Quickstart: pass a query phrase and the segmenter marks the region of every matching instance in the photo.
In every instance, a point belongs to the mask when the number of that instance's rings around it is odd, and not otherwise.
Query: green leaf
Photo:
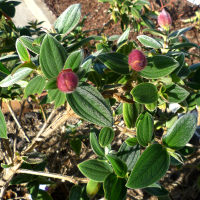
[[[69,142],[71,147],[76,154],[79,155],[81,150],[81,146],[82,144],[80,139],[78,138],[73,138],[75,139],[70,139],[70,141]]]
[[[95,153],[99,156],[102,157],[104,157],[104,149],[99,145],[96,133],[95,134],[95,130],[92,130],[90,133],[90,144],[92,148],[92,149],[94,152]]]
[[[169,194],[169,192],[164,188],[160,185],[156,183],[153,184],[144,189],[146,192],[154,196],[164,196]]]
[[[13,74],[8,75],[7,77],[0,82],[0,87],[8,87],[27,77],[27,76],[34,70],[28,67],[22,67],[20,68]]]
[[[179,103],[183,101],[188,97],[190,93],[188,91],[176,84],[171,84],[167,86],[166,87],[165,95],[166,93],[168,97],[167,100],[171,103]]]
[[[117,45],[119,46],[125,42],[127,39],[128,41],[128,37],[130,32],[130,28],[127,28],[126,30],[120,37],[117,41]]]
[[[158,96],[158,92],[156,86],[152,85],[154,84],[148,83],[141,83],[131,90],[131,95],[132,95],[134,100],[139,103],[143,104],[147,104],[154,103],[156,100],[157,102]]]
[[[48,79],[57,77],[60,71],[63,69],[66,58],[66,53],[64,47],[52,36],[48,34],[47,34],[44,39],[40,50],[40,62],[41,68],[44,74]]]
[[[99,136],[99,144],[103,147],[107,146],[111,143],[114,138],[115,134],[114,135],[114,130],[112,128],[108,127],[105,127],[101,129]]]
[[[82,190],[81,186],[77,185],[75,185],[71,188],[69,196],[69,200],[80,200],[81,196]]]
[[[39,190],[39,183],[36,181],[31,181],[33,182],[29,182],[27,185],[27,188],[29,192],[30,193],[33,200],[37,199],[37,197]]]
[[[92,59],[89,59],[87,60],[83,63],[81,65],[78,71],[77,70],[77,75],[79,78],[80,81],[83,77],[84,79],[85,74],[90,71],[90,70],[92,66]]]
[[[8,75],[10,74],[10,72],[0,61],[0,72],[5,74]]]
[[[179,64],[176,60],[172,58],[167,56],[159,55],[160,56],[156,56],[148,58],[148,63],[146,67],[141,71],[138,73],[143,77],[153,79],[157,79],[170,74],[172,72],[179,66]]]
[[[151,112],[154,112],[152,111],[156,110],[157,106],[157,101],[149,104],[145,104],[145,108]]]
[[[157,49],[162,48],[162,44],[153,38],[145,35],[139,35],[141,36],[137,36],[137,38],[145,47],[154,48],[152,49]]]
[[[140,106],[139,104],[134,102],[135,103],[123,103],[123,118],[125,123],[128,129],[129,128],[133,128],[135,127],[135,123],[140,111]]]
[[[77,50],[79,51],[72,52],[68,57],[65,63],[64,69],[68,69],[69,68],[76,72],[79,68],[79,67],[83,60],[84,56],[83,51],[81,50]]]
[[[73,93],[69,94],[67,94],[67,100],[74,112],[81,117],[86,120],[100,126],[107,127],[111,127],[113,123],[112,111],[105,101],[105,100],[102,95],[101,95],[97,89],[88,84],[84,84],[84,85],[77,87],[77,88]]]
[[[70,6],[57,18],[57,19],[54,25],[54,26],[58,33],[63,34],[67,34],[73,30],[77,25],[79,22],[81,15],[81,5],[79,4],[74,4]]]
[[[22,36],[18,39],[23,43],[23,45],[31,51],[36,54],[39,54],[40,52],[40,47],[36,45],[33,44],[34,40],[33,38],[26,36]]]
[[[27,183],[33,181],[36,177],[36,176],[28,174],[16,174],[18,175],[14,176],[9,184],[13,185]]]
[[[49,79],[46,84],[45,87],[46,90],[57,89],[57,78],[51,78],[53,79]]]
[[[108,159],[112,166],[114,171],[115,172],[117,176],[121,177],[125,177],[127,172],[127,167],[125,163],[119,158],[115,155],[109,154],[107,155],[106,156],[107,160]]]
[[[129,138],[125,140],[125,141],[128,146],[132,146],[132,147],[138,144],[138,142],[137,137],[129,137]]]
[[[14,54],[13,55],[9,55],[3,56],[0,58],[0,62],[6,62],[14,60],[18,60],[19,58],[19,56]]]
[[[168,36],[169,39],[173,39],[179,36],[192,29],[192,27],[186,27],[181,29],[180,29],[173,32]]]
[[[136,163],[140,155],[140,150],[139,145],[136,145],[132,147],[132,146],[127,145],[127,144],[125,141],[120,147],[119,151],[118,151],[117,155],[121,160],[125,162],[128,168],[128,171],[131,171]]]
[[[143,153],[137,162],[133,169],[126,185],[129,188],[137,189],[138,188],[143,188],[148,186],[161,179],[168,169],[170,161],[169,156],[165,148],[163,147],[159,144],[154,144],[150,146],[143,152]]]
[[[65,103],[66,99],[66,94],[62,92],[57,89],[51,89],[53,90],[49,90],[48,93],[49,96],[51,101],[54,101],[55,105],[55,108],[57,108]]]
[[[76,50],[81,47],[85,44],[91,41],[92,40],[103,40],[103,37],[101,36],[97,36],[93,35],[95,36],[90,36],[81,40],[81,41],[75,43],[66,48],[67,53],[68,52],[71,52],[75,50]]]
[[[113,71],[120,74],[128,74],[129,72],[128,61],[128,57],[122,54],[116,53],[103,53],[105,54],[101,54],[96,57],[107,67]]]
[[[112,168],[107,162],[98,160],[88,160],[79,164],[78,167],[82,174],[87,177],[95,181],[102,182],[103,182],[108,174],[112,173]]]
[[[187,48],[188,49],[194,47],[199,48],[199,46],[197,44],[189,42],[183,42],[185,43],[178,44],[171,47],[171,49],[181,49],[184,48],[182,49]]]
[[[111,174],[107,176],[103,184],[104,194],[105,192],[105,198],[108,200],[121,200],[125,199],[126,194],[127,190],[126,186],[125,188],[126,180],[118,177],[114,174]]]
[[[167,133],[163,138],[162,140],[165,145],[170,148],[175,149],[179,149],[185,146],[189,141],[192,137],[195,132],[197,124],[197,120],[195,115],[191,113],[187,114],[186,114],[177,120],[173,125],[167,132]]]
[[[142,117],[141,115],[137,124],[137,139],[140,145],[144,146],[148,146],[148,145],[152,140],[154,128],[154,124],[152,115],[147,112],[146,112],[142,114],[141,113]]]
[[[34,77],[28,84],[25,89],[25,93],[24,96],[26,99],[29,95],[40,94],[41,94],[45,86],[45,80],[42,76],[38,75],[39,76]]]
[[[37,200],[53,200],[53,199],[49,194],[49,193],[43,190],[39,190],[37,197]]]
[[[5,119],[3,114],[0,108],[0,138],[3,138],[8,139],[7,134],[7,128]]]
[[[88,184],[87,182],[86,190],[88,197],[91,199],[96,195],[99,190],[101,186],[102,185],[98,182],[92,181],[94,180],[89,180]]]
[[[21,61],[24,62],[29,62],[30,60],[30,56],[28,51],[24,46],[22,42],[18,39],[17,38],[16,45],[17,52],[19,56]]]

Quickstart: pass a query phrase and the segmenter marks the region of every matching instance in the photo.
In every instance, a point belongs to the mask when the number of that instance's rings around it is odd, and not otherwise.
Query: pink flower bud
[[[133,51],[129,54],[128,61],[128,62],[132,69],[136,71],[140,71],[144,69],[147,64],[147,60],[145,56],[141,51],[137,50],[131,50]]]
[[[62,70],[59,74],[57,78],[57,86],[60,91],[67,93],[72,93],[76,88],[78,84],[78,76],[70,69],[64,69],[66,70]]]
[[[160,14],[159,13],[158,19],[158,23],[160,27],[166,30],[170,30],[169,29],[172,23],[172,20],[170,15],[167,11],[166,12],[164,8]]]

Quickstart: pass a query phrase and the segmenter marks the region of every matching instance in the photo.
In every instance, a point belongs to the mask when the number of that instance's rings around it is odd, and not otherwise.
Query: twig
[[[11,159],[11,163],[13,163],[13,156],[12,152],[10,148],[10,143],[9,145],[8,139],[6,139],[2,138],[2,142],[4,147],[7,152],[8,157]],[[10,164],[9,162],[8,164]]]
[[[124,134],[130,137],[132,137],[136,135],[136,130],[131,130],[124,127],[116,126],[116,127],[120,132],[120,134]]]
[[[3,177],[1,181],[0,179],[0,188],[1,186],[0,195],[0,199],[3,199],[3,197],[7,188],[8,187],[10,182],[18,169],[21,167],[22,161],[21,162],[8,169],[8,171],[6,173],[5,172]]]
[[[30,143],[30,140],[24,131],[19,122],[12,108],[10,101],[8,101],[7,105],[10,112],[18,127],[21,132],[27,141]]]
[[[39,106],[42,113],[43,118],[45,122],[47,121],[46,116],[44,110],[42,106],[39,102],[39,101],[37,97],[35,98],[37,103]]]
[[[62,175],[56,173],[52,173],[40,171],[36,171],[23,169],[20,169],[15,172],[17,173],[31,174],[33,175],[44,176],[46,177],[59,179],[64,180],[70,182],[74,184],[78,184],[79,182],[82,183],[87,183],[88,181],[88,179],[86,178],[82,178],[70,176]]]
[[[53,117],[56,111],[57,111],[55,108],[50,114],[48,118],[43,125],[43,126],[36,136],[35,138],[39,138],[44,131],[45,129],[46,128]]]

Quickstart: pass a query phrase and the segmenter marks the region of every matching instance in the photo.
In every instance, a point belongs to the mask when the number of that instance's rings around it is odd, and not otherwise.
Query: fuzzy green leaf
[[[131,90],[131,95],[132,95],[134,100],[139,103],[144,104],[148,104],[156,102],[158,98],[158,92],[156,86],[152,85],[154,84],[148,83],[141,83]]]
[[[70,6],[57,18],[57,19],[54,25],[54,26],[58,33],[63,34],[67,34],[73,30],[77,25],[79,22],[81,15],[81,5],[79,4],[74,4]]]
[[[126,181],[125,179],[119,178],[114,174],[111,174],[107,176],[103,184],[104,194],[105,192],[105,198],[108,200],[121,200],[125,199],[127,188],[125,187]]]
[[[143,115],[142,119],[141,117],[138,123],[137,124],[137,139],[140,145],[144,146],[148,146],[148,145],[152,140],[154,128],[153,118],[152,115],[147,112],[144,114],[140,114]]]
[[[170,162],[169,156],[165,148],[160,145],[161,144],[154,144],[150,146],[143,152],[143,153],[137,162],[133,169],[126,185],[129,188],[137,189],[138,188],[143,188],[148,186],[161,179],[168,169]]]
[[[106,155],[107,160],[108,159],[112,166],[114,171],[115,172],[117,176],[121,177],[125,177],[125,176],[127,172],[127,167],[125,163],[118,157],[115,155],[110,154]]]
[[[111,143],[114,138],[114,130],[112,128],[108,127],[105,127],[101,129],[99,136],[99,144],[103,147],[107,146]]]
[[[85,83],[77,88],[73,93],[69,94],[67,94],[67,100],[74,112],[84,119],[88,121],[103,127],[111,127],[113,123],[112,111],[101,94],[100,94],[98,90],[90,85]]]
[[[178,119],[173,125],[167,132],[167,133],[163,138],[163,143],[168,147],[174,149],[179,149],[185,146],[189,141],[193,135],[196,129],[197,123],[197,119],[195,115],[191,113],[190,113],[188,114],[187,114]]]
[[[48,34],[47,34],[44,39],[40,50],[40,62],[41,68],[44,74],[48,79],[57,77],[60,71],[63,69],[66,58],[66,53],[64,47],[52,36]]]
[[[146,67],[141,71],[138,73],[143,77],[153,79],[157,79],[170,74],[172,72],[179,66],[179,64],[176,60],[172,58],[167,56],[160,55],[158,56],[154,56],[147,59],[148,61],[148,63]]]
[[[7,128],[5,119],[3,114],[1,110],[0,111],[0,138],[4,138],[7,139],[8,138],[7,135]]]
[[[45,86],[45,79],[41,76],[37,75],[39,76],[34,77],[28,84],[25,89],[25,93],[24,95],[26,99],[29,95],[40,94],[41,94]]]
[[[104,65],[113,71],[120,74],[128,74],[129,72],[128,61],[128,57],[122,54],[116,53],[103,53],[105,54],[101,54],[98,56],[97,57]]]
[[[73,71],[77,71],[79,67],[83,60],[84,56],[83,51],[81,50],[77,50],[79,51],[72,52],[68,57],[65,63],[64,69],[68,69],[69,68],[73,70]]]
[[[137,38],[145,47],[149,47],[155,49],[157,49],[162,48],[162,44],[153,38],[145,35],[139,35],[141,36],[137,36]]]
[[[102,182],[104,181],[107,175],[113,172],[112,169],[112,168],[108,163],[104,161],[94,160],[86,160],[78,165],[78,167],[82,174],[87,177],[95,181]]]

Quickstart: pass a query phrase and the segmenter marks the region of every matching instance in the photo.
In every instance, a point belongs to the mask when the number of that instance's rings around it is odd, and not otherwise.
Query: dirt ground
[[[82,176],[77,168],[77,164],[84,160],[89,158],[92,154],[88,141],[89,129],[88,123],[79,127],[76,134],[86,138],[82,140],[82,149],[80,157],[75,154],[70,147],[69,141],[63,138],[63,135],[66,131],[66,126],[75,124],[80,120],[75,118],[68,121],[65,125],[61,127],[39,147],[39,151],[46,154],[48,158],[48,171],[52,173],[66,174],[67,175]],[[192,145],[196,147],[197,151],[193,154],[189,156],[183,168],[171,167],[166,176],[161,181],[166,188],[170,191],[170,196],[172,200],[196,200],[200,199],[200,172],[199,168],[200,164],[200,156],[199,143],[193,142]],[[92,31],[91,34],[97,34],[104,25],[106,30],[102,33],[108,35],[122,34],[119,24],[110,23],[108,26],[105,26],[109,20],[110,20],[110,16],[107,12],[110,4],[104,3],[98,3],[97,0],[44,0],[51,11],[58,17],[70,4],[79,3],[82,5],[82,16],[88,15],[85,23],[84,30],[99,29],[96,31]],[[199,9],[198,7],[193,7],[188,4],[186,0],[176,0],[174,1],[162,1],[166,3],[172,2],[167,7],[173,19],[173,28],[177,29],[185,26],[181,20],[193,16],[195,11]],[[40,129],[44,121],[43,120],[41,112],[38,108],[28,104],[22,112],[17,113],[17,115],[21,115],[20,120],[21,124],[25,129],[25,131],[29,131],[32,138]],[[54,200],[59,200],[68,199],[70,188],[74,185],[68,182],[62,182],[58,180],[55,180],[56,184],[54,188],[51,188],[51,194]],[[156,200],[156,197],[151,197],[146,193],[141,190],[129,190],[127,200],[134,200],[138,199],[143,200]],[[6,114],[6,120],[9,125],[8,133],[10,138],[16,133],[16,126],[12,117],[8,114]],[[189,32],[187,36],[192,39],[193,42],[200,44],[198,39],[199,37],[199,30],[194,28]],[[22,187],[21,189],[11,186],[8,188],[19,194],[19,189],[21,196],[26,195],[26,190]],[[115,147],[119,146],[124,139],[120,134],[117,134]],[[160,9],[159,1],[151,0],[152,8],[158,10]],[[17,149],[21,150],[26,142],[24,140],[18,143]],[[50,113],[51,109],[50,106],[48,113]]]

